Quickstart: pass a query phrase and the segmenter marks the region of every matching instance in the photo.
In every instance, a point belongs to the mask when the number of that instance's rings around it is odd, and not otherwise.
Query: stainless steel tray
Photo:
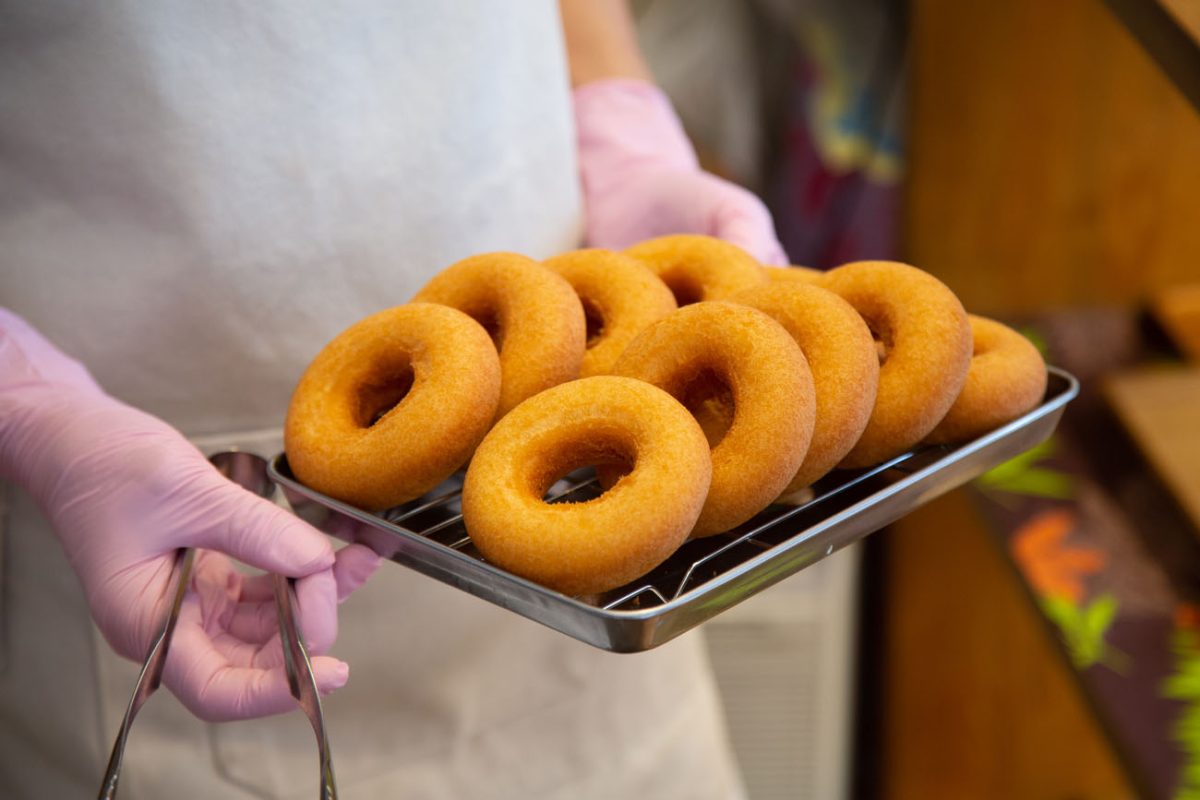
[[[1051,367],[1044,403],[1024,416],[976,440],[961,445],[922,448],[868,470],[836,472],[815,484],[812,497],[799,505],[772,505],[744,525],[724,534],[688,542],[649,575],[625,587],[599,596],[569,597],[487,564],[473,547],[461,520],[459,498],[463,475],[456,475],[425,497],[379,514],[362,511],[309,489],[294,480],[283,453],[272,459],[270,471],[298,515],[330,534],[349,541],[363,542],[393,561],[597,647],[618,652],[638,652],[655,647],[897,519],[917,507],[1045,440],[1053,431],[1067,403],[1078,394],[1078,381],[1066,372]],[[600,494],[591,473],[581,471],[556,483],[550,494],[554,500],[584,500]]]

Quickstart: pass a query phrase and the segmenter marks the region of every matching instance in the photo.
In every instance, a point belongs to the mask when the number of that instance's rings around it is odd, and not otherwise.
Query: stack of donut
[[[423,495],[469,461],[462,496],[463,521],[480,554],[501,568],[571,596],[617,589],[659,565],[689,538],[716,535],[741,525],[771,504],[816,482],[832,470],[875,466],[921,446],[968,441],[1033,409],[1045,393],[1046,369],[1039,353],[1022,335],[995,321],[968,315],[951,290],[928,273],[898,262],[858,261],[827,271],[764,267],[734,245],[699,235],[676,235],[643,242],[625,251],[579,250],[540,262],[512,253],[488,253],[459,261],[433,278],[409,303],[375,314],[346,329],[317,355],[295,389],[285,424],[285,447],[293,474],[312,489],[370,511],[384,510]],[[588,465],[596,468],[604,493],[584,503],[548,503],[544,495],[559,478]]]

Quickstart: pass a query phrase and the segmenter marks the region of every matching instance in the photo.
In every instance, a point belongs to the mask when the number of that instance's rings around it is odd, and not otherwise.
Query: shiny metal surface
[[[150,646],[122,721],[98,795],[99,800],[110,800],[116,796],[125,748],[133,721],[143,704],[159,687],[171,640],[190,579],[195,551],[189,548],[177,550],[173,564],[170,591],[171,603],[158,633]]]
[[[773,505],[742,526],[719,536],[687,542],[675,555],[642,579],[601,596],[570,598],[487,564],[472,547],[458,510],[462,475],[454,476],[431,494],[377,515],[362,511],[303,487],[290,473],[284,453],[270,463],[270,477],[282,486],[296,513],[332,536],[369,545],[382,556],[594,646],[617,652],[637,652],[655,647],[901,517],[917,507],[1042,442],[1053,432],[1067,403],[1078,394],[1078,381],[1067,373],[1051,367],[1044,403],[1024,416],[980,438],[962,445],[921,448],[870,470],[838,472],[816,483],[812,497],[797,505]],[[585,474],[569,476],[551,488],[551,500],[595,498],[600,492],[592,478]]]
[[[275,573],[272,578],[285,665],[290,692],[308,718],[317,740],[319,753],[320,793],[321,800],[336,800],[337,792],[328,737],[324,724],[322,707],[310,660],[295,619],[295,580]],[[264,497],[271,497],[275,492],[275,484],[268,474],[268,462],[259,455],[244,451],[227,451],[211,455],[210,460],[223,475],[250,491]]]

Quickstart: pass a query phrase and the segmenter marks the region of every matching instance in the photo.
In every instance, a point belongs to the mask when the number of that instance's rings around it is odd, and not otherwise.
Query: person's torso
[[[302,368],[335,333],[371,312],[406,302],[434,272],[467,255],[502,248],[541,257],[577,244],[580,213],[566,69],[554,3],[294,2],[290,0],[144,3],[139,0],[98,4],[48,0],[0,5],[0,302],[22,314],[66,351],[84,361],[107,390],[193,434],[276,426]]]

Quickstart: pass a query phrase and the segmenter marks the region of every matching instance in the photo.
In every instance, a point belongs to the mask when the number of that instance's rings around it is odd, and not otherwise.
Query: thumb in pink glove
[[[675,233],[696,233],[718,237],[741,247],[765,264],[787,264],[787,257],[776,238],[770,213],[761,201],[749,191],[701,170],[694,150],[667,96],[653,84],[628,78],[589,82],[573,90],[579,161],[586,217],[586,238],[590,246],[621,249],[648,238]]]
[[[62,354],[21,319],[0,308],[0,475],[26,488],[50,520],[71,565],[81,581],[95,621],[114,651],[140,662],[166,611],[175,550],[182,547],[205,548],[197,556],[191,591],[185,600],[164,672],[164,682],[194,714],[209,721],[254,717],[288,711],[295,706],[286,686],[269,576],[248,577],[236,571],[222,552],[257,568],[298,578],[297,601],[301,630],[311,649],[317,686],[326,693],[346,683],[348,665],[325,655],[337,635],[336,603],[364,582],[380,561],[368,548],[352,544],[335,554],[327,539],[298,518],[226,480],[182,435],[161,421],[105,395],[82,366]]]

